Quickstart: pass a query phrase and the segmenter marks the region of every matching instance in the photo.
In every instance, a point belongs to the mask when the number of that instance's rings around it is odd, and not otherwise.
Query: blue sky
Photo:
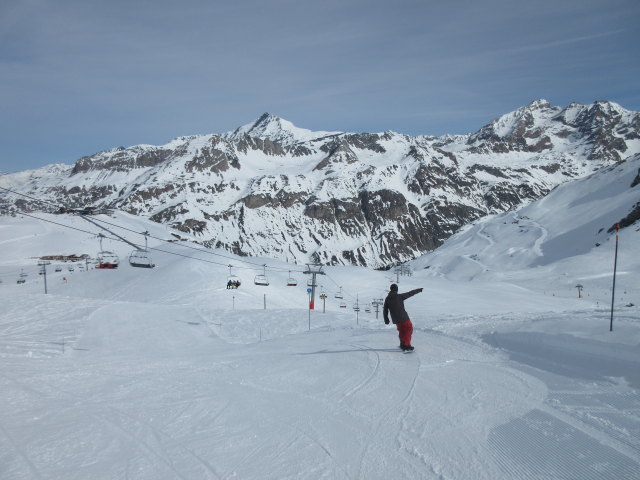
[[[270,112],[307,129],[358,132],[395,131],[412,135],[472,132],[498,116],[542,97],[561,107],[573,101],[588,103],[602,99],[615,101],[630,110],[640,110],[640,3],[636,0],[468,0],[433,1],[429,0],[181,0],[22,0],[0,2],[0,171],[13,172],[54,163],[68,163],[106,148],[139,144],[164,144],[176,136],[226,132]]]

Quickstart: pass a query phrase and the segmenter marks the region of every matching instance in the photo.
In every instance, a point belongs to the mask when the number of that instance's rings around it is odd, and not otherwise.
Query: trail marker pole
[[[309,297],[308,310],[308,329],[310,332],[310,327],[311,313],[310,315],[311,310],[313,307],[313,303],[311,299],[312,292],[312,288],[307,288],[307,292]]]
[[[614,306],[615,292],[616,274],[617,266],[618,244],[618,240],[619,224],[616,224],[616,242],[615,246],[614,269],[613,276],[612,299],[611,306],[610,329],[610,333],[613,329],[613,322]]]

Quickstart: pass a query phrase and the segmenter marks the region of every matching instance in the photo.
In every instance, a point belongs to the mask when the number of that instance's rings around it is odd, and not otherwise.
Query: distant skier
[[[423,291],[423,288],[415,289],[405,293],[398,293],[398,285],[392,284],[389,292],[385,300],[383,310],[383,315],[385,324],[389,325],[389,313],[391,313],[392,322],[396,325],[398,332],[400,343],[400,348],[404,351],[411,351],[415,349],[411,344],[411,340],[413,329],[411,321],[404,307],[404,300],[414,295]]]

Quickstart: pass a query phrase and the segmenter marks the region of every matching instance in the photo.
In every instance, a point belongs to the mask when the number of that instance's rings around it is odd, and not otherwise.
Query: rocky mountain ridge
[[[464,225],[484,215],[503,212],[543,196],[561,183],[586,176],[600,168],[623,161],[640,150],[640,114],[602,100],[589,105],[572,104],[562,109],[540,99],[492,121],[473,134],[413,137],[389,131],[378,133],[312,132],[269,113],[228,133],[180,137],[162,146],[141,145],[116,148],[78,159],[73,166],[60,165],[2,176],[0,185],[66,207],[100,206],[118,209],[163,223],[195,236],[204,245],[226,249],[240,255],[267,256],[300,263],[312,260],[327,264],[350,264],[384,268],[416,257],[435,248]],[[22,209],[43,209],[43,205],[5,192],[4,199]]]

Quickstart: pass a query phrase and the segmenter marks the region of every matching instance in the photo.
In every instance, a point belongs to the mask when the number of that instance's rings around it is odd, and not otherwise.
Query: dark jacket
[[[409,317],[404,307],[404,300],[418,293],[422,292],[422,287],[405,293],[399,293],[396,291],[390,291],[385,300],[383,310],[383,315],[385,322],[388,322],[388,314],[390,311],[392,322],[395,324],[409,320]]]

